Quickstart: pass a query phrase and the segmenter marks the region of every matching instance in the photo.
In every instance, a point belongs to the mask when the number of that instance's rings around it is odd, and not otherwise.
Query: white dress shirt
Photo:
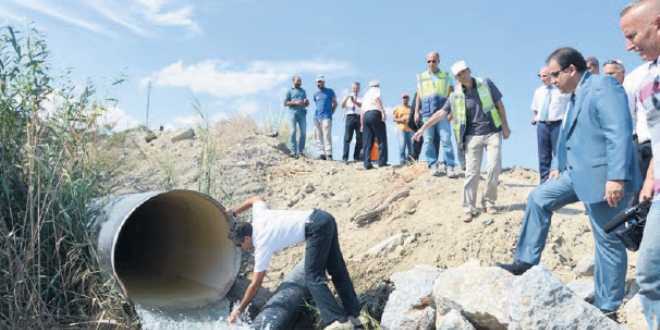
[[[562,120],[566,106],[566,103],[571,94],[562,94],[556,86],[552,85],[549,90],[547,86],[543,85],[536,89],[533,98],[530,110],[538,112],[534,120],[538,121],[547,93],[552,92],[548,114],[548,121],[557,121]]]
[[[628,97],[629,109],[633,123],[633,133],[637,135],[639,143],[649,141],[651,137],[648,128],[646,115],[645,111],[640,111],[644,107],[637,98],[637,94],[644,80],[649,72],[651,62],[641,65],[624,77],[623,86]]]

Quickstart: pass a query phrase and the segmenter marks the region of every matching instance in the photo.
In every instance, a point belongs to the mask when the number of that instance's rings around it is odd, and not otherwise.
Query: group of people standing
[[[529,196],[512,264],[494,264],[518,276],[540,262],[554,212],[568,204],[580,201],[584,203],[596,243],[594,275],[595,289],[595,306],[612,319],[623,300],[627,262],[626,248],[614,233],[605,233],[602,227],[625,208],[645,199],[652,199],[636,266],[636,278],[640,288],[639,295],[649,327],[657,330],[660,326],[660,169],[653,155],[660,151],[660,0],[636,0],[620,13],[620,23],[628,51],[635,50],[646,63],[626,75],[622,62],[614,60],[603,63],[603,74],[599,74],[600,65],[595,58],[585,58],[576,49],[565,47],[552,51],[538,75],[542,84],[534,93],[531,109],[534,114],[531,124],[537,126],[540,183]],[[476,193],[484,148],[488,159],[487,184],[481,201],[486,213],[494,213],[501,163],[501,143],[511,135],[500,90],[487,78],[473,77],[469,66],[462,60],[451,66],[451,74],[439,69],[440,57],[436,51],[427,55],[428,70],[417,76],[417,91],[409,107],[410,95],[402,94],[402,104],[393,111],[393,119],[399,129],[402,160],[406,159],[405,149],[415,149],[412,143],[422,141],[431,176],[438,176],[438,149],[433,145],[440,137],[447,176],[455,177],[455,167],[461,164],[465,170],[463,198],[464,221],[470,222],[476,213]],[[227,212],[234,215],[253,208],[254,223],[236,223],[228,238],[241,249],[255,249],[255,275],[242,302],[232,313],[230,321],[243,311],[260,286],[273,251],[307,240],[305,280],[329,329],[349,329],[362,326],[355,293],[338,244],[336,223],[331,214],[320,210],[300,211],[269,211],[260,198],[256,197]],[[352,94],[343,98],[341,105],[346,111],[346,135],[342,160],[347,163],[353,134],[357,143],[353,156],[354,161],[363,161],[366,169],[373,168],[368,158],[375,138],[379,141],[379,166],[387,166],[386,115],[380,97],[379,81],[371,80],[367,94],[360,98],[360,83],[353,83]],[[331,120],[338,104],[334,92],[324,86],[325,78],[319,75],[314,97],[317,107],[315,122],[320,159],[332,159]],[[302,155],[305,143],[305,110],[309,103],[299,77],[293,77],[294,87],[288,92],[285,104],[292,109],[292,156]],[[327,269],[343,303],[343,309],[335,302],[325,283],[324,273]],[[451,140],[453,134],[458,146],[458,157],[454,157]],[[296,125],[300,130],[300,139],[296,142]]]

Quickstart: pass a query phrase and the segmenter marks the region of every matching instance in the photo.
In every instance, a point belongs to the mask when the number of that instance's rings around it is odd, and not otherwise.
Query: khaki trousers
[[[482,196],[481,203],[484,207],[495,206],[495,202],[497,198],[497,189],[499,181],[499,176],[501,172],[501,154],[502,134],[499,132],[480,136],[471,135],[466,137],[466,144],[465,159],[466,163],[464,187],[463,192],[463,204],[464,212],[476,213],[476,199],[484,148],[486,149],[487,155],[487,167],[486,186]]]
[[[332,120],[328,119],[323,120],[315,120],[315,137],[317,144],[317,148],[320,155],[324,155],[327,157],[332,157],[332,136],[331,132],[332,128]]]

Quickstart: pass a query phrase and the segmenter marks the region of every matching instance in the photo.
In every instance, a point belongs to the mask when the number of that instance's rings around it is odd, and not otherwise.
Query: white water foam
[[[249,330],[247,314],[243,313],[240,320],[235,323],[228,323],[226,320],[230,313],[229,309],[230,303],[228,300],[224,299],[220,301],[197,309],[175,310],[162,310],[146,306],[136,305],[135,309],[141,321],[142,329],[149,330],[204,330],[208,329],[233,330]]]

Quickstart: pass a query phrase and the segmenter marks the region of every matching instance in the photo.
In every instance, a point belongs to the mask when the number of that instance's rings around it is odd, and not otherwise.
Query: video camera
[[[646,199],[638,204],[619,213],[610,221],[603,226],[604,231],[609,234],[621,225],[625,223],[624,227],[614,233],[622,242],[627,249],[633,251],[637,251],[641,243],[643,237],[643,233],[647,215],[651,204],[651,199]]]

